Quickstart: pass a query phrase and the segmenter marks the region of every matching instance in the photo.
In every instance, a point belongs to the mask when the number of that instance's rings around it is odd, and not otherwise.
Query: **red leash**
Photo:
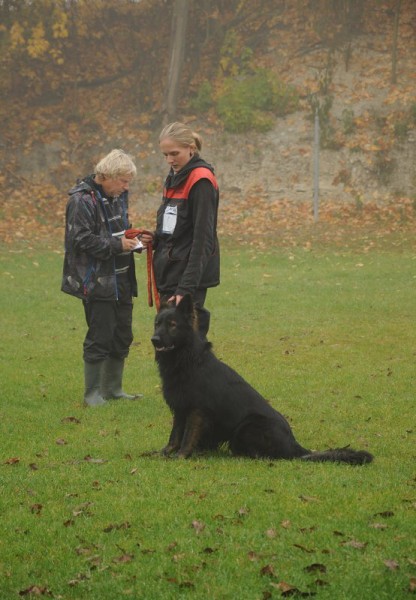
[[[154,274],[153,263],[153,251],[152,242],[147,243],[147,282],[148,300],[148,304],[151,308],[153,305],[153,299],[154,297],[157,312],[159,312],[160,306],[160,301],[159,294],[157,288]],[[143,229],[132,229],[134,228],[125,230],[125,238],[132,239],[137,237],[142,234],[146,234],[153,235],[150,231]]]

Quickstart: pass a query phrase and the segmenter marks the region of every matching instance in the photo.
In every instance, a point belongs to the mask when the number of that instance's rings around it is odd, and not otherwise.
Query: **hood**
[[[82,180],[78,180],[76,184],[69,190],[68,194],[71,195],[84,191],[89,192],[94,189],[98,189],[94,182],[94,175],[89,175]]]
[[[212,166],[199,156],[194,156],[178,173],[174,173],[173,169],[171,169],[166,179],[165,184],[165,188],[174,188],[178,186],[186,179],[190,172],[196,168],[200,167],[204,167],[208,169],[214,173],[214,169]]]

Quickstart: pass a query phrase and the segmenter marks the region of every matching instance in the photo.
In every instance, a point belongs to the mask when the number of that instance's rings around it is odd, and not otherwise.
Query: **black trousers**
[[[133,340],[132,323],[133,302],[130,282],[127,277],[118,278],[118,300],[110,301],[93,300],[84,302],[84,309],[88,329],[83,346],[83,357],[86,362],[98,362],[109,357],[123,359],[127,357],[130,346]]]
[[[210,313],[204,306],[205,301],[207,293],[207,289],[197,289],[192,297],[196,313],[197,313],[198,329],[201,339],[206,339],[210,324]],[[175,295],[175,291],[169,292],[163,291],[165,292],[160,292],[160,298],[162,302],[165,301],[165,302],[171,297]]]

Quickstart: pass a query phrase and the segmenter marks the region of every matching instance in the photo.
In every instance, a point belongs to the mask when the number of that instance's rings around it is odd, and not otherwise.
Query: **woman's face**
[[[189,161],[193,155],[193,151],[191,146],[184,146],[180,145],[169,137],[163,138],[160,142],[160,148],[168,164],[173,170],[176,173],[184,167]]]

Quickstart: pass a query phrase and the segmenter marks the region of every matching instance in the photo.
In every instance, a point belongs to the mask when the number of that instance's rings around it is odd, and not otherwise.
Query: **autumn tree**
[[[189,11],[191,0],[175,0],[172,21],[170,52],[170,60],[168,73],[164,113],[164,122],[172,121],[175,118],[178,101],[180,85],[180,80],[185,52],[186,36]]]
[[[392,50],[392,62],[391,83],[395,84],[397,81],[397,51],[399,28],[400,17],[401,5],[401,0],[396,0],[394,11],[393,41]]]
[[[2,60],[0,64],[0,90],[5,95],[30,99],[64,95],[70,90],[102,84],[122,78],[128,74],[139,73],[139,78],[148,83],[149,87],[137,88],[140,92],[157,88],[155,71],[150,57],[163,53],[166,35],[160,25],[160,14],[164,7],[164,0],[144,0],[137,2],[130,0],[118,0],[116,6],[113,0],[38,0],[34,2],[27,0],[3,0],[0,4],[0,12],[3,19],[0,28],[0,44],[2,48]],[[151,34],[157,29],[161,31],[160,37]]]

